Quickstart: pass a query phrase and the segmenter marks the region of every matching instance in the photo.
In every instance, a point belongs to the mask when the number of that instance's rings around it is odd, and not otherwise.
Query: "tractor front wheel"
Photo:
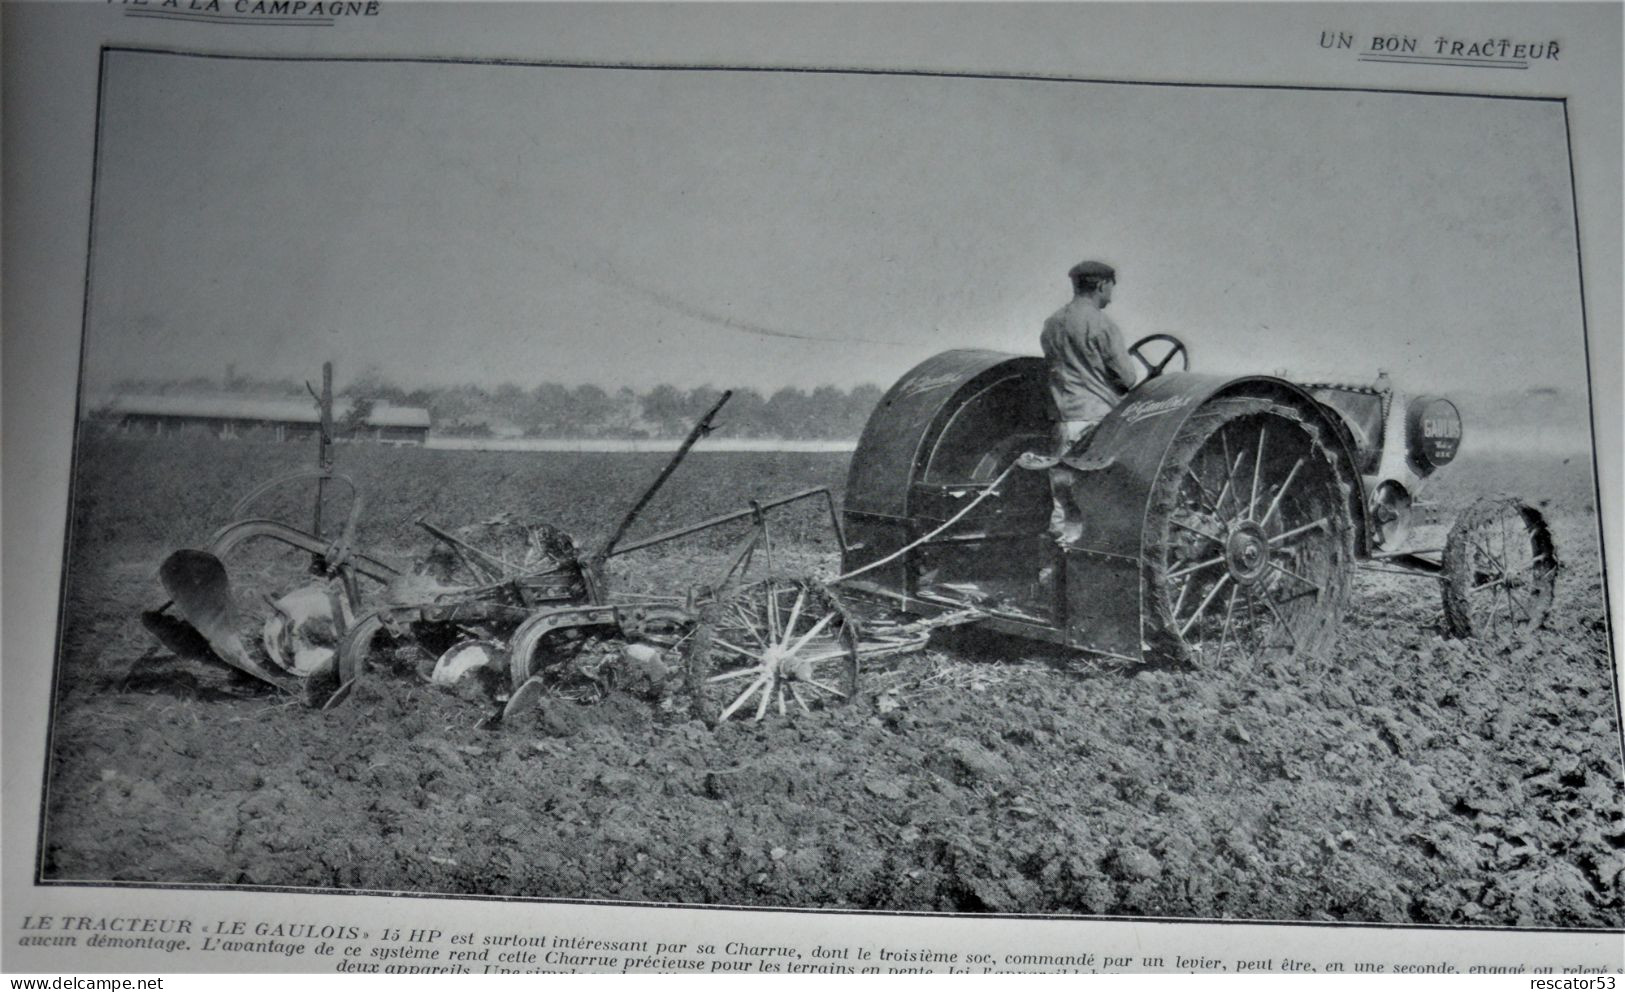
[[[1552,608],[1559,565],[1548,526],[1540,511],[1508,496],[1481,498],[1460,515],[1447,536],[1441,581],[1447,629],[1455,637],[1467,637],[1539,627]]]

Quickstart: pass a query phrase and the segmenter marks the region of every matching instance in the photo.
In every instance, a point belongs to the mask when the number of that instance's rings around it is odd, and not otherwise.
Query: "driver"
[[[1115,283],[1115,269],[1101,261],[1083,261],[1068,271],[1074,294],[1073,299],[1045,321],[1041,338],[1055,420],[1056,457],[1064,456],[1095,427],[1136,383],[1136,374],[1117,324],[1102,311],[1110,304]],[[1062,545],[1075,542],[1082,534],[1081,516],[1069,493],[1078,473],[1059,463],[1050,470],[1052,509],[1049,531]]]

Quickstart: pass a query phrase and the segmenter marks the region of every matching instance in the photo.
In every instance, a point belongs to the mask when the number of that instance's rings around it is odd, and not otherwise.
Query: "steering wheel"
[[[1169,334],[1153,334],[1136,341],[1126,350],[1143,365],[1146,371],[1146,379],[1154,378],[1162,374],[1175,357],[1179,357],[1181,361],[1180,371],[1189,371],[1189,357],[1187,348],[1181,340]],[[1169,350],[1159,361],[1153,362],[1141,352],[1143,346],[1157,342],[1169,344]]]

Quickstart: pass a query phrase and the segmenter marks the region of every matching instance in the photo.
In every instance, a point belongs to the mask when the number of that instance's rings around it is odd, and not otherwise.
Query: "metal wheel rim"
[[[704,716],[719,723],[760,722],[771,717],[805,716],[848,703],[856,694],[857,662],[855,627],[838,602],[815,582],[801,579],[768,579],[743,587],[712,605],[704,622],[703,653],[691,683]]]
[[[1157,567],[1165,633],[1175,638],[1188,660],[1200,667],[1249,671],[1259,663],[1297,656],[1305,665],[1315,657],[1347,594],[1347,517],[1337,471],[1312,428],[1289,417],[1262,411],[1228,420],[1208,434],[1176,469],[1180,474],[1164,510]]]
[[[1452,625],[1458,635],[1492,635],[1540,626],[1551,610],[1558,567],[1549,531],[1539,512],[1510,499],[1490,499],[1473,506],[1452,530],[1447,549],[1447,605],[1453,605]]]

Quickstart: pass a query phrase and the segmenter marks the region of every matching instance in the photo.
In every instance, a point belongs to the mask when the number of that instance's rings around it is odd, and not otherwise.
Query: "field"
[[[346,706],[325,714],[276,697],[220,699],[183,677],[128,684],[125,676],[152,645],[137,616],[163,600],[154,569],[169,549],[201,543],[247,488],[310,459],[305,446],[87,436],[81,447],[41,872],[49,880],[121,880],[793,907],[1558,927],[1620,926],[1625,920],[1625,811],[1616,685],[1609,656],[1590,469],[1583,457],[1464,453],[1429,494],[1454,507],[1503,489],[1543,502],[1566,567],[1546,630],[1467,642],[1441,637],[1437,587],[1429,580],[1365,575],[1334,651],[1312,670],[1233,672],[1130,671],[1023,641],[964,631],[870,672],[855,705],[783,722],[709,729],[683,713],[618,694],[590,707],[557,697],[499,732],[474,729],[482,712],[454,693],[400,677],[367,679]],[[595,547],[665,455],[433,451],[344,446],[339,461],[370,496],[359,544],[408,558],[428,545],[413,520],[468,524],[501,512],[553,522]],[[737,508],[749,498],[844,482],[845,454],[699,453],[691,457],[637,528],[640,534]],[[663,553],[627,556],[615,570],[621,589],[669,590],[700,578],[729,542],[726,533]],[[835,546],[810,513],[789,520],[780,562],[832,574]],[[309,509],[295,498],[276,509],[303,523]]]

